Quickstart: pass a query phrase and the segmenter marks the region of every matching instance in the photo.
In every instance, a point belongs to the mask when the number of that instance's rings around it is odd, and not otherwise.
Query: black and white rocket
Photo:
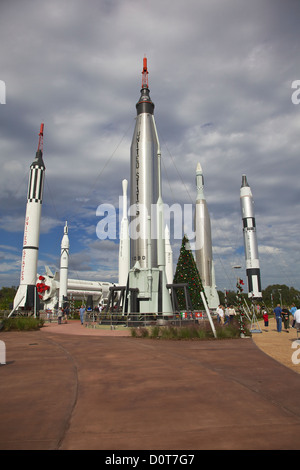
[[[61,244],[60,270],[59,294],[59,308],[64,308],[64,305],[67,300],[68,278],[69,256],[69,246],[68,227],[66,221],[64,229],[64,233]]]
[[[20,284],[15,297],[13,309],[21,308],[27,310],[36,309],[38,304],[38,299],[36,286],[40,228],[41,212],[43,195],[45,168],[43,160],[43,140],[44,124],[42,123],[40,128],[38,148],[36,153],[36,157],[30,167],[30,171],[28,188],[27,201],[25,220],[22,257],[21,266]]]
[[[245,250],[246,270],[248,285],[248,297],[253,299],[262,297],[261,286],[260,270],[258,249],[254,208],[254,203],[251,189],[247,181],[246,175],[242,175],[242,184],[240,190],[240,198],[243,226],[244,246]]]
[[[195,251],[196,263],[199,273],[205,292],[209,308],[216,309],[219,304],[219,298],[215,282],[215,276],[212,249],[211,224],[204,191],[204,179],[201,165],[198,162],[196,170],[196,180],[197,194],[196,198],[194,222],[195,238]]]

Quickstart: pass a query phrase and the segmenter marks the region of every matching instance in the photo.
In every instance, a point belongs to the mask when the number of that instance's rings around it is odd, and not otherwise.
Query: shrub
[[[153,338],[158,338],[160,333],[160,327],[157,325],[156,325],[152,327],[150,333],[150,337]]]
[[[208,322],[204,322],[200,324],[193,324],[178,326],[171,325],[161,326],[156,325],[149,328],[144,327],[132,328],[131,333],[132,337],[155,338],[178,340],[187,340],[194,339],[203,340],[214,339],[214,334]],[[233,321],[230,323],[222,326],[218,324],[215,325],[217,339],[240,338],[240,329],[238,321]],[[249,329],[245,334],[250,335]]]
[[[19,316],[21,317],[17,317],[3,318],[3,319],[1,323],[1,330],[4,331],[16,330],[23,331],[36,330],[42,327],[44,323],[44,320],[40,318],[29,317]]]

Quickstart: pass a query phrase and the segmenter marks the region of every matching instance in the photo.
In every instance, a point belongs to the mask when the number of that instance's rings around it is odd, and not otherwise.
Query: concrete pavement
[[[257,449],[300,449],[300,405],[299,398],[300,376],[262,352],[251,339],[196,341],[172,341],[140,339],[97,331],[73,323],[69,325],[54,325],[30,332],[0,332],[0,339],[6,343],[7,364],[0,366],[0,449],[43,450],[71,450],[75,449],[112,450]]]

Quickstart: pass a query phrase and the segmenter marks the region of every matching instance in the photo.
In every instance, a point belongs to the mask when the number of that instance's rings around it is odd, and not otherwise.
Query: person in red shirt
[[[264,326],[267,327],[268,327],[268,314],[267,310],[263,307],[263,312]]]

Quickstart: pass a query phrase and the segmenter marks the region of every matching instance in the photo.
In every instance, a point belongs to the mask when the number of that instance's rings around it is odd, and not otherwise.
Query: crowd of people
[[[216,308],[217,320],[220,324],[220,325],[224,325],[230,323],[232,320],[237,314],[237,313],[233,306],[225,307],[223,305],[219,305],[217,309]]]
[[[292,323],[291,327],[293,328],[300,329],[300,306],[296,307],[295,304],[292,304],[291,308],[283,307],[279,304],[273,310],[275,320],[276,320],[277,331],[280,333],[282,330],[282,322],[287,332],[290,327],[290,314],[292,317]]]
[[[284,329],[288,331],[290,327],[294,328],[300,329],[300,306],[296,307],[294,303],[289,309],[285,306],[281,307],[279,303],[273,310],[274,317],[276,321],[277,331],[281,333],[283,324]],[[233,306],[225,307],[223,305],[219,305],[217,309],[216,308],[217,319],[221,326],[222,325],[229,324],[237,313]],[[269,315],[267,309],[263,306],[261,310],[265,328],[269,326]],[[290,324],[290,315],[292,318],[292,322],[291,327]]]

